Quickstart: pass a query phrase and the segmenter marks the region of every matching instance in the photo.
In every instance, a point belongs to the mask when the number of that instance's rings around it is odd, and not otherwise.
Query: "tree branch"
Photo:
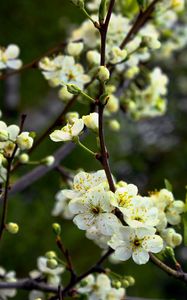
[[[120,46],[121,49],[123,49],[132,38],[136,35],[149,19],[154,10],[155,6],[160,0],[154,0],[147,8],[144,12],[140,11],[139,15],[138,15],[136,20],[134,24],[122,42]]]
[[[158,267],[166,273],[171,276],[182,281],[186,284],[187,284],[187,273],[182,272],[184,271],[175,270],[168,266],[154,255],[151,253],[149,253],[151,261]]]

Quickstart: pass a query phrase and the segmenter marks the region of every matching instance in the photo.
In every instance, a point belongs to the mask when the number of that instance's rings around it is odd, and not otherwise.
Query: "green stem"
[[[95,153],[84,145],[84,144],[81,143],[79,139],[78,139],[74,142],[77,144],[81,147],[86,151],[91,154],[91,155],[96,156],[96,153]]]

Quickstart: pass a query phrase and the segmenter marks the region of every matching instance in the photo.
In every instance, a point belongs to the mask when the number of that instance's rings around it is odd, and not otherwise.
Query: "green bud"
[[[9,134],[7,130],[2,130],[4,129],[0,130],[0,142],[6,142],[9,138]]]
[[[75,95],[79,95],[81,93],[81,89],[77,86],[73,84],[68,84],[67,87],[68,92]]]
[[[124,279],[122,281],[122,285],[124,288],[128,288],[130,285],[128,280]]]
[[[29,161],[29,155],[25,153],[22,153],[19,157],[19,159],[20,163],[25,164]]]
[[[18,224],[12,222],[8,222],[10,223],[6,224],[6,228],[9,233],[13,234],[17,234],[19,230],[19,228]]]
[[[58,265],[58,263],[56,259],[52,258],[50,259],[48,259],[47,262],[47,267],[51,269],[55,269]]]
[[[47,253],[46,251],[45,257],[49,259],[57,258],[56,257],[56,253],[53,251],[48,251]]]
[[[135,283],[135,279],[131,276],[126,276],[125,278],[129,283],[130,286],[133,286]]]
[[[53,230],[56,235],[60,235],[61,231],[61,226],[57,223],[53,223],[52,226]]]
[[[113,280],[112,282],[112,286],[118,289],[121,288],[122,284],[121,281],[117,280]]]
[[[81,9],[84,9],[84,0],[70,0],[73,4]]]
[[[33,138],[33,140],[36,136],[36,132],[32,131],[29,133],[29,136]]]
[[[109,80],[110,76],[110,73],[108,69],[104,66],[100,66],[98,69],[97,75],[98,79],[102,82],[104,82],[108,80]]]

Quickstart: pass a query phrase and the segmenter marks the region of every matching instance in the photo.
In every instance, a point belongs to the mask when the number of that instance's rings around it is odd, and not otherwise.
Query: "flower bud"
[[[76,118],[77,120],[79,117],[79,113],[77,112],[70,112],[68,113],[67,113],[65,117],[66,117],[67,124],[68,123],[73,124]]]
[[[135,279],[131,276],[126,276],[125,278],[129,283],[130,286],[133,286],[135,283]]]
[[[85,125],[90,129],[96,132],[98,131],[99,124],[98,117],[98,113],[94,112],[95,113],[89,113],[91,114],[82,117],[83,120]]]
[[[168,257],[166,256],[168,256],[172,258],[174,261],[175,259],[175,254],[173,248],[172,248],[168,246],[167,245],[165,249],[164,250],[164,254],[163,252],[164,256]]]
[[[130,285],[128,280],[124,279],[122,281],[122,286],[126,288],[130,287],[128,286]]]
[[[86,57],[89,64],[94,65],[99,65],[100,61],[100,55],[97,51],[91,50],[87,52]]]
[[[25,164],[29,161],[29,155],[25,153],[24,153],[20,155],[19,158],[20,163]]]
[[[18,224],[10,222],[7,224],[6,223],[6,228],[9,233],[13,234],[17,234],[19,230],[19,228]]]
[[[70,0],[72,3],[81,9],[85,8],[84,7],[84,0]]]
[[[48,259],[47,262],[47,267],[51,269],[55,269],[58,265],[58,263],[56,259],[52,258],[50,259]]]
[[[53,251],[48,251],[47,253],[46,251],[45,257],[49,259],[52,259],[57,257],[55,252]]]
[[[108,101],[106,105],[106,109],[111,113],[114,113],[118,111],[119,107],[119,102],[116,96],[112,95],[110,95]]]
[[[53,230],[56,235],[60,235],[61,231],[61,226],[57,223],[53,223],[52,226]]]
[[[122,284],[119,280],[113,280],[112,282],[112,286],[118,289],[121,288]]]
[[[49,156],[48,156],[42,160],[42,163],[48,166],[51,166],[55,161],[55,157],[51,155]]]
[[[16,140],[18,147],[22,150],[27,150],[31,148],[32,148],[33,143],[33,139],[29,134],[29,132],[22,132],[22,133],[18,135]]]
[[[134,67],[129,68],[126,72],[125,74],[126,78],[131,79],[136,75],[139,73],[139,68],[136,66],[132,66]]]
[[[2,130],[4,129],[0,130],[0,142],[4,142],[8,140],[9,136],[9,134],[7,130]]]
[[[157,38],[158,37],[152,36],[144,36],[142,39],[142,43],[146,46],[151,49],[159,49],[161,47],[161,43],[160,42]]]
[[[81,90],[79,87],[74,84],[68,84],[67,87],[68,92],[74,95],[76,95],[80,94]]]
[[[65,86],[60,89],[58,94],[60,99],[65,102],[67,102],[72,99],[73,95],[69,92],[68,91],[66,86]]]
[[[109,80],[110,76],[110,73],[108,69],[104,66],[100,66],[98,69],[98,71],[97,76],[100,81],[104,82],[108,80]]]
[[[117,120],[113,119],[114,120],[110,120],[109,123],[109,127],[112,131],[117,132],[120,130],[120,124]]]
[[[78,43],[76,43],[70,42],[67,47],[67,51],[69,55],[73,56],[77,56],[82,52],[83,48],[83,44],[82,42]]]

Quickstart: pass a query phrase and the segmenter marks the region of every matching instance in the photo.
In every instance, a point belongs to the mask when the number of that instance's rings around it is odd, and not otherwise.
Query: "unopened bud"
[[[25,153],[24,153],[20,155],[19,158],[20,163],[25,164],[29,161],[29,155]]]
[[[65,102],[67,102],[72,99],[73,95],[69,92],[68,91],[66,86],[65,86],[60,89],[58,94],[60,99]]]
[[[70,0],[72,3],[81,9],[85,8],[84,7],[84,0]]]
[[[45,257],[49,259],[57,258],[56,257],[56,253],[53,251],[48,251],[47,253],[46,251]]]
[[[110,73],[108,69],[104,66],[100,66],[98,69],[98,71],[97,75],[99,80],[103,82],[107,81],[107,79],[108,81],[110,77]]]
[[[77,95],[81,93],[81,89],[77,86],[73,84],[68,84],[67,87],[68,92],[74,95]]]
[[[56,259],[52,258],[50,259],[48,259],[47,262],[47,267],[51,269],[55,269],[58,265],[58,263]]]
[[[57,223],[53,223],[52,226],[53,230],[56,235],[60,235],[61,231],[61,226]]]
[[[70,112],[68,113],[67,113],[65,117],[66,117],[66,121],[71,124],[73,124],[76,118],[77,120],[79,117],[79,113],[77,112]]]
[[[120,124],[117,120],[113,119],[114,120],[110,120],[109,123],[109,127],[112,131],[117,132],[120,130]]]
[[[133,286],[135,283],[135,279],[131,276],[126,276],[125,278],[129,283],[130,286]]]
[[[48,166],[50,166],[54,163],[55,159],[55,157],[51,155],[52,156],[48,156],[42,160],[42,163]]]
[[[67,49],[68,54],[72,56],[77,56],[82,52],[83,48],[83,44],[82,42],[78,43],[74,43],[72,42],[68,44]]]
[[[33,139],[30,135],[29,132],[22,132],[22,133],[18,135],[16,140],[18,147],[22,150],[27,150],[31,148],[32,148],[33,143]]]
[[[118,289],[121,288],[122,284],[121,281],[117,280],[113,280],[112,282],[112,286]]]
[[[11,223],[6,224],[6,228],[9,233],[13,234],[17,234],[19,230],[19,228],[18,224],[10,222]]]
[[[8,140],[9,136],[9,133],[5,130],[1,129],[3,130],[0,130],[0,142],[4,142]]]
[[[128,280],[124,279],[123,281],[122,279],[122,286],[126,288],[130,286],[128,285],[130,285]]]

